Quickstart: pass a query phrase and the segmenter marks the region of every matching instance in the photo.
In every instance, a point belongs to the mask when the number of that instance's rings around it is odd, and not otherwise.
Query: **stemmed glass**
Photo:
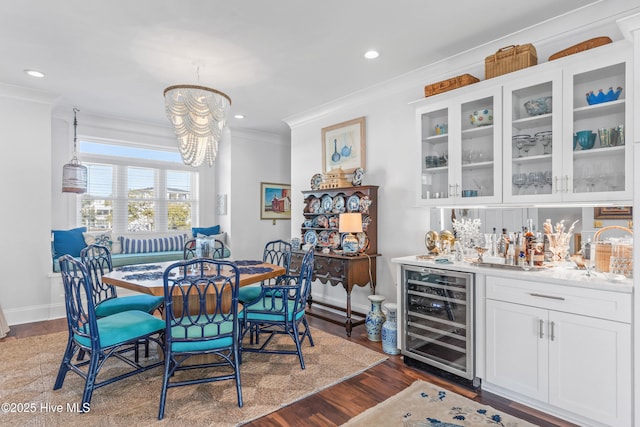
[[[525,153],[525,156],[529,156],[528,155],[529,150],[537,144],[537,140],[534,138],[530,138],[524,141],[523,149]]]
[[[522,150],[528,140],[530,140],[530,135],[513,135],[512,139],[515,145],[518,150],[518,158],[522,157]]]
[[[545,180],[545,184],[548,184],[550,187],[550,193],[554,192],[553,191],[552,184],[553,180],[552,173],[551,171],[545,171],[543,174]]]
[[[543,146],[543,154],[550,154],[552,150],[547,150],[547,146],[548,147],[551,145],[552,141],[552,131],[543,131],[535,134],[534,136],[538,142],[539,140]]]
[[[518,187],[518,193],[522,192],[521,191],[522,186],[524,186],[526,182],[526,174],[524,173],[516,173],[515,175],[514,173],[512,180],[514,185]]]

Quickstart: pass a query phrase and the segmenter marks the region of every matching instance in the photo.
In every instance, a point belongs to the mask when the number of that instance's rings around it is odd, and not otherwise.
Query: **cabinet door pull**
[[[458,197],[460,196],[459,188],[459,184],[455,184],[456,192],[455,191],[455,196]]]
[[[449,184],[448,186],[449,192],[448,190],[448,195],[449,197],[453,197],[454,195],[452,190],[453,186],[453,184]]]
[[[550,324],[550,340],[553,341],[555,340],[555,322],[551,321]]]
[[[541,340],[544,336],[543,329],[544,325],[544,321],[541,319],[539,319],[539,337]]]
[[[565,175],[564,179],[565,183],[563,192],[567,193],[569,192],[569,175]]]
[[[556,296],[547,295],[535,293],[530,293],[530,296],[551,299],[564,301],[565,299],[564,297],[560,297]]]

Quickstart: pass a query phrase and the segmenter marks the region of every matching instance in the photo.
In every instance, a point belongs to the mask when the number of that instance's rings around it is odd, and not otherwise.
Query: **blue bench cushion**
[[[114,268],[130,265],[139,264],[182,260],[184,255],[182,250],[178,251],[142,253],[134,254],[112,254],[112,264]],[[53,262],[53,272],[60,272],[60,267],[57,258]],[[224,258],[230,257],[231,253],[228,247],[225,247]]]
[[[130,254],[156,252],[175,251],[183,250],[185,241],[185,235],[179,235],[175,236],[142,239],[120,236],[123,255],[124,254]]]

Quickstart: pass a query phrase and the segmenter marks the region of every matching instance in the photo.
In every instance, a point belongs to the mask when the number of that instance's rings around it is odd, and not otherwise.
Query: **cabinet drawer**
[[[628,323],[631,323],[631,294],[612,292],[568,286],[491,276],[486,276],[486,298],[571,313]]]

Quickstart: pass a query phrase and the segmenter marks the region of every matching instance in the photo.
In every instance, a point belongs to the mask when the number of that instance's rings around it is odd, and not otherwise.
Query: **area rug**
[[[396,426],[407,427],[429,427],[433,426],[444,427],[475,426],[531,427],[535,425],[528,422],[500,412],[489,406],[482,405],[455,393],[438,387],[432,384],[420,380],[413,383],[410,387],[350,420],[343,427],[383,426],[388,427]]]
[[[82,414],[73,412],[82,397],[83,380],[73,372],[68,373],[62,388],[54,391],[53,387],[66,343],[67,332],[0,342],[0,425],[41,426],[74,426],[78,425],[123,426],[177,425],[184,426],[234,426],[263,416],[300,399],[355,375],[385,360],[386,356],[317,329],[311,329],[315,347],[310,347],[307,340],[302,344],[306,370],[301,369],[297,356],[244,353],[241,371],[244,407],[238,408],[234,381],[227,381],[176,388],[168,390],[165,417],[160,423],[157,419],[162,372],[160,367],[98,389],[93,394],[90,412]],[[109,375],[122,369],[121,361],[110,359],[102,372]],[[274,344],[289,348],[293,345],[290,338],[281,335]],[[151,357],[157,360],[158,354],[153,349]]]

